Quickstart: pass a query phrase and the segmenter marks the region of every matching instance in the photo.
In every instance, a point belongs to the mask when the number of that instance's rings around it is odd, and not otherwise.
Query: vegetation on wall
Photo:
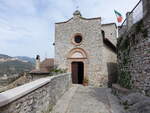
[[[122,35],[121,38],[120,36],[117,40],[117,48],[120,47],[121,42],[123,39]]]
[[[129,56],[129,54],[130,48],[128,47],[123,51],[122,56],[123,54],[122,58],[123,56],[122,61],[123,62],[119,64],[119,69],[121,69],[117,72],[119,72],[118,75],[119,75],[118,78],[118,82],[122,87],[130,89],[132,86],[131,77],[130,72],[126,71],[128,70],[127,67],[128,67],[130,62],[131,62],[131,60]]]
[[[122,56],[119,56],[119,57],[121,61],[119,64],[118,77],[118,82],[122,87],[126,88],[131,89],[132,85],[131,84],[131,77],[130,72],[128,72],[126,68],[127,68],[130,62],[129,51],[130,53],[130,43],[129,38],[127,35],[123,41],[123,37],[121,38],[122,40],[117,40],[120,42],[117,42],[122,44],[118,44],[119,48],[118,46],[118,53],[120,54],[117,54]]]
[[[132,47],[136,46],[139,42],[141,40],[144,38],[145,39],[148,35],[148,31],[147,28],[144,27],[143,20],[140,21],[134,25],[132,27],[128,33],[124,35],[123,35],[119,38],[118,38],[117,42],[118,42],[117,46],[118,50],[118,56],[119,60],[118,58],[119,63],[118,78],[118,82],[122,87],[130,89],[132,88],[132,83],[131,74],[129,68],[129,67],[132,63],[132,61],[130,57],[130,53],[131,47]],[[142,36],[143,38],[141,38]]]
[[[118,82],[122,87],[126,88],[131,89],[132,85],[131,82],[132,84],[131,79],[131,77],[130,72],[124,71],[126,70],[121,70],[120,74],[119,72]]]

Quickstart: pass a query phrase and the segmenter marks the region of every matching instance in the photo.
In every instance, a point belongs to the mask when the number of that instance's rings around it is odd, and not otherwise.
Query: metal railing
[[[142,0],[140,0],[137,4],[132,10],[132,11],[128,13],[126,18],[122,24],[119,28],[119,33],[120,35],[124,33],[126,31],[130,29],[132,25],[140,21],[143,17],[143,4]]]

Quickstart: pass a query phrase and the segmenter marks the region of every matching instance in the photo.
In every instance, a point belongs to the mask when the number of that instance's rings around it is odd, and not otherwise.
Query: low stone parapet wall
[[[71,74],[69,73],[64,73],[66,74],[62,74],[50,77],[42,78],[26,84],[15,88],[4,92],[2,93],[0,93],[0,113],[49,113],[52,109],[53,107],[56,103],[59,98],[68,90],[71,85]]]
[[[128,89],[122,87],[118,84],[112,84],[112,93],[119,97],[123,97],[122,96],[130,94],[132,91]]]

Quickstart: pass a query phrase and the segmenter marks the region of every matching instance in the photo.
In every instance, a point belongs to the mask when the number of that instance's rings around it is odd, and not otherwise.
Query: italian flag
[[[121,23],[123,19],[122,15],[118,12],[119,11],[114,10],[115,13],[117,18],[118,23]]]

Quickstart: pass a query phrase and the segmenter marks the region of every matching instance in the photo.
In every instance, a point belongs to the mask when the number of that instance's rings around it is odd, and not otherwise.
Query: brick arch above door
[[[66,58],[73,59],[87,59],[87,54],[84,49],[80,48],[75,48],[73,49],[68,53],[68,57]]]

